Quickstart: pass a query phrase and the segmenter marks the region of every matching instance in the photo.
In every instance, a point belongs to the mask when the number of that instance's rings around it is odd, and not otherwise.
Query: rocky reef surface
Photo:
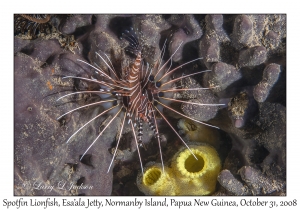
[[[87,107],[57,120],[59,116],[81,105],[99,101],[99,97],[89,94],[80,94],[57,101],[63,95],[83,89],[94,89],[89,82],[76,79],[62,79],[63,76],[94,77],[89,66],[76,60],[80,59],[97,65],[104,69],[108,67],[99,61],[96,52],[107,53],[116,70],[132,61],[132,56],[124,51],[129,43],[120,38],[123,32],[132,28],[138,33],[139,40],[145,60],[151,64],[158,60],[166,39],[166,50],[164,59],[173,54],[182,41],[182,45],[172,58],[175,66],[200,57],[201,59],[181,69],[175,76],[192,73],[208,69],[212,71],[186,78],[179,82],[187,88],[209,87],[209,90],[198,90],[178,92],[174,97],[199,103],[221,103],[226,105],[218,107],[206,107],[189,104],[172,103],[170,106],[197,120],[204,121],[221,129],[212,129],[218,139],[211,145],[216,147],[222,162],[222,169],[218,176],[218,181],[214,195],[286,195],[286,15],[219,15],[208,15],[52,15],[45,30],[38,29],[35,33],[26,31],[19,22],[15,22],[14,53],[14,195],[143,195],[136,186],[136,179],[140,166],[130,126],[125,127],[113,169],[107,172],[116,144],[116,134],[121,130],[121,119],[117,117],[80,162],[80,157],[112,117],[110,113],[97,119],[79,133],[66,144],[69,137],[88,121],[107,108],[103,106]],[[157,120],[161,132],[163,156],[166,164],[183,144],[162,118]],[[151,161],[160,162],[157,143],[151,129],[145,124],[143,140],[145,147],[141,151],[144,164]],[[181,121],[178,131],[186,141],[197,134],[188,132],[202,131],[199,126],[188,121],[183,125],[182,116],[163,110],[174,127]]]

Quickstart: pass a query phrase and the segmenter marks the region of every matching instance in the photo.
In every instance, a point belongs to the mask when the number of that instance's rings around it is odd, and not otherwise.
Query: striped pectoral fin
[[[136,145],[139,158],[142,172],[142,174],[144,174],[142,161],[140,152],[138,144],[138,139],[137,141],[136,135],[134,131],[134,127],[132,122],[130,122],[131,126],[133,132]]]
[[[152,124],[152,127],[154,127],[154,129],[151,129],[154,131],[155,135],[156,138],[158,143],[160,156],[161,160],[161,161],[163,172],[164,174],[164,165],[162,151],[161,143],[161,139],[160,137],[158,128],[156,118],[156,113],[154,109],[153,110],[153,105],[151,104],[149,104],[149,108],[151,115],[152,113],[152,119],[153,117],[154,124]],[[149,126],[151,121],[149,119]],[[149,118],[151,118],[150,115]]]
[[[146,150],[147,150],[144,144],[143,143],[142,139],[143,137],[143,123],[141,118],[139,118],[138,123],[138,133],[137,138],[138,136],[137,140],[138,138],[138,143],[139,147],[141,147],[145,149]]]

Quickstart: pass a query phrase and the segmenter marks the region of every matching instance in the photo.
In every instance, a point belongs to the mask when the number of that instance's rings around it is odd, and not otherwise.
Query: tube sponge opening
[[[200,155],[196,154],[194,155],[198,158],[196,160],[195,157],[193,155],[189,155],[189,156],[185,161],[185,169],[189,172],[199,172],[203,169],[204,165],[204,161],[202,157]]]
[[[189,144],[190,150],[184,147],[177,152],[173,157],[171,165],[171,168],[165,167],[164,173],[162,170],[161,164],[155,163],[148,163],[144,175],[140,173],[137,179],[137,185],[141,191],[148,195],[207,195],[212,194],[215,190],[218,175],[221,169],[221,163],[217,151],[211,146],[201,143],[193,143],[193,145]]]
[[[217,182],[217,177],[221,169],[221,162],[218,155],[217,151],[213,147],[206,144],[200,143],[192,143],[194,144],[189,144],[190,150],[186,148],[183,148],[174,155],[173,160],[171,165],[175,176],[178,181],[176,183],[180,189],[177,193],[177,195],[207,195],[211,194],[215,191],[215,187]],[[198,160],[191,154],[191,150],[195,156],[196,156]]]
[[[158,181],[161,176],[162,171],[158,168],[149,168],[145,173],[143,177],[143,183],[147,186],[153,185],[154,184]]]
[[[150,162],[146,165],[144,174],[140,173],[138,174],[137,181],[137,185],[140,190],[141,191],[147,195],[175,195],[176,189],[175,181],[169,168],[165,168],[163,173],[161,164],[156,163],[152,162]]]
[[[177,179],[178,180],[177,184],[181,190],[176,194],[181,195],[207,195],[211,194],[215,191],[215,187],[217,182],[217,177],[221,169],[221,162],[217,152],[212,146],[206,144],[200,143],[189,144],[190,149],[184,148],[177,152],[173,158],[172,164],[172,168]],[[195,156],[196,156],[198,160],[191,154],[191,150]]]

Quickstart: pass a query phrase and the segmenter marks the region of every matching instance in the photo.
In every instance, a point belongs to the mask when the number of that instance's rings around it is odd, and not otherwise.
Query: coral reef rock
[[[140,148],[142,163],[154,162],[161,165],[161,156],[166,166],[170,166],[173,157],[183,145],[179,135],[188,143],[196,138],[201,130],[194,122],[188,123],[192,118],[219,128],[212,128],[200,137],[204,138],[212,132],[217,132],[217,140],[211,144],[215,146],[221,162],[220,174],[214,174],[214,189],[204,194],[225,195],[286,195],[286,14],[251,14],[167,15],[94,14],[76,15],[51,15],[46,28],[38,27],[34,33],[20,28],[20,17],[15,16],[14,57],[14,195],[144,195],[137,186],[136,181],[141,168],[133,134],[129,125],[125,123],[119,146],[116,151],[116,141],[121,128],[122,118],[117,117],[81,160],[82,155],[112,118],[114,113],[108,112],[92,122],[74,136],[71,136],[87,122],[112,106],[112,102],[97,106],[87,106],[70,114],[62,115],[73,109],[102,100],[105,96],[87,93],[75,94],[57,100],[67,94],[82,90],[94,90],[97,85],[92,82],[74,78],[63,78],[67,76],[82,77],[100,80],[102,76],[86,63],[96,65],[104,71],[109,71],[109,65],[126,75],[126,67],[134,61],[135,55],[127,40],[121,37],[123,33],[135,33],[130,44],[138,42],[145,62],[151,67],[164,63],[173,55],[165,69],[180,67],[170,76],[163,79],[161,83],[181,77],[185,78],[173,81],[162,88],[181,88],[186,90],[165,92],[165,97],[179,101],[169,100],[167,107],[157,106],[162,113],[169,119],[169,124],[161,117],[157,116],[157,124],[162,142],[157,141],[151,127],[144,123],[143,130],[143,144]],[[111,62],[106,65],[100,58],[97,53]],[[219,104],[215,106],[196,105],[192,103]],[[115,151],[116,156],[109,171],[109,166]],[[163,153],[160,157],[159,145]],[[187,188],[185,194],[191,194]],[[211,142],[208,137],[206,142]]]

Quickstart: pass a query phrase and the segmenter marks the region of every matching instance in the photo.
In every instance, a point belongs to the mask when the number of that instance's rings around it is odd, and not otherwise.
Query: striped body
[[[141,75],[141,60],[142,62],[141,52],[139,52],[133,64],[129,69],[129,72],[126,79],[129,85],[129,95],[127,99],[128,103],[127,112],[127,114],[134,123],[142,123],[141,118],[144,122],[148,122],[148,118],[146,117],[149,113],[148,114],[149,109],[148,108],[149,104],[148,103],[148,99],[147,95],[142,88]]]

